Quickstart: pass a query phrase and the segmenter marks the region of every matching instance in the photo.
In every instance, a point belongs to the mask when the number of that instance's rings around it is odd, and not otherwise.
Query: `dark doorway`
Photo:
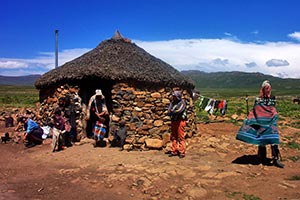
[[[105,98],[105,102],[109,113],[111,116],[112,112],[112,95],[111,91],[114,83],[113,81],[101,80],[90,80],[85,82],[87,84],[83,84],[81,88],[83,88],[79,91],[79,95],[80,95],[82,99],[82,103],[83,103],[88,106],[89,101],[91,97],[95,94],[96,89],[101,89],[103,94]],[[86,131],[86,136],[90,138],[93,137],[93,130],[94,122],[90,119],[91,120],[87,120]],[[110,118],[108,115],[105,120],[106,129],[106,133],[105,137],[108,137],[110,129]]]

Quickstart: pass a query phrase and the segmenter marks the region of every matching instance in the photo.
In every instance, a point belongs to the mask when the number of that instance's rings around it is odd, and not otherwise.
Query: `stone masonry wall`
[[[131,87],[127,84],[123,83],[115,84],[112,90],[113,109],[111,117],[111,127],[117,127],[120,120],[125,120],[128,131],[126,142],[131,146],[127,148],[149,149],[153,148],[158,149],[163,148],[169,141],[171,131],[170,126],[171,122],[169,116],[167,116],[167,111],[170,104],[170,99],[172,92],[172,88],[166,88],[152,89]],[[188,91],[183,90],[183,98],[187,104],[187,114],[188,118],[187,123],[186,130],[187,137],[191,137],[196,131],[194,107],[193,101]]]
[[[145,86],[133,86],[123,83],[119,83],[114,85],[111,92],[112,94],[112,110],[110,113],[110,130],[114,130],[118,128],[120,120],[125,120],[128,133],[126,141],[126,149],[139,149],[143,150],[152,149],[160,149],[165,147],[170,140],[171,129],[170,128],[171,121],[169,116],[167,116],[167,111],[170,104],[170,99],[173,89],[174,88],[153,88]],[[86,133],[85,129],[86,125],[85,117],[86,111],[86,106],[81,102],[81,98],[78,94],[79,88],[76,86],[71,86],[66,85],[54,88],[42,92],[55,92],[51,94],[48,94],[41,104],[38,117],[40,124],[48,124],[53,115],[54,109],[59,106],[59,99],[67,97],[70,98],[71,107],[66,107],[72,112],[76,122],[75,126],[79,141],[82,138],[86,137]],[[197,132],[195,122],[194,102],[193,101],[189,91],[182,89],[183,97],[187,104],[187,126],[185,127],[186,137],[191,137]],[[112,135],[110,132],[109,136],[109,140],[112,141]]]
[[[53,89],[53,88],[43,91],[43,95],[47,94],[47,98],[42,101],[40,106],[38,115],[36,120],[42,125],[46,125],[53,124],[52,119],[53,121],[53,113],[57,107],[61,107],[65,114],[69,119],[73,128],[75,129],[78,141],[83,137],[85,133],[83,121],[84,117],[84,110],[82,106],[81,98],[78,94],[79,88],[75,86],[64,85]],[[64,99],[70,101],[65,105],[59,105],[59,99]]]

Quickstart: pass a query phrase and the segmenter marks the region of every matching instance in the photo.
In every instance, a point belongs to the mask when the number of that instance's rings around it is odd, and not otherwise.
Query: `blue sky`
[[[2,0],[0,4],[1,9],[0,16],[0,75],[15,76],[34,74],[42,74],[54,68],[55,35],[54,31],[59,29],[59,66],[94,48],[102,41],[111,38],[116,30],[120,31],[123,36],[130,39],[139,46],[155,56],[167,62],[180,71],[193,69],[207,72],[232,71],[259,72],[285,78],[300,78],[300,1],[296,0],[189,0],[182,1],[170,0],[129,0],[125,1],[115,0],[26,0]]]

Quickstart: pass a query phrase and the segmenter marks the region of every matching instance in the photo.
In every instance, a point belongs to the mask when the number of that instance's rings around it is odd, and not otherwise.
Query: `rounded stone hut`
[[[39,95],[41,104],[39,116],[41,123],[45,124],[51,116],[53,111],[59,104],[59,99],[63,97],[68,99],[68,109],[71,113],[73,127],[76,131],[79,139],[86,136],[86,130],[89,129],[89,122],[85,120],[86,109],[90,97],[94,94],[96,89],[101,89],[105,97],[110,115],[110,127],[117,126],[120,120],[125,120],[128,128],[128,136],[126,140],[130,144],[132,148],[161,148],[168,142],[170,133],[170,118],[166,115],[168,107],[170,103],[170,96],[174,88],[179,88],[183,93],[183,97],[187,103],[188,114],[188,120],[186,129],[187,137],[191,137],[196,130],[195,122],[194,107],[192,96],[192,92],[194,85],[192,81],[167,63],[151,55],[128,39],[122,37],[118,30],[113,37],[100,43],[96,48],[75,59],[44,74],[35,82],[35,86],[39,91]]]

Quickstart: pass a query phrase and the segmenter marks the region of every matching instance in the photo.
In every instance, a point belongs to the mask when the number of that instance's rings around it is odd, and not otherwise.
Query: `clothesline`
[[[221,114],[221,115],[225,115],[227,108],[227,100],[215,100],[214,98],[206,97],[202,95],[201,94],[198,98],[199,102],[198,107],[201,109],[206,111],[210,114],[212,114],[218,111],[219,110]]]

